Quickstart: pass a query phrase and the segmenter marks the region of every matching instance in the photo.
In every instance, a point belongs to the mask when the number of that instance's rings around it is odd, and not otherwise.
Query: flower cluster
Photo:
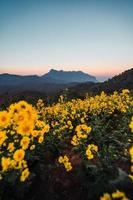
[[[39,99],[38,107],[40,115],[45,119],[47,119],[47,122],[51,124],[52,132],[53,135],[57,135],[60,139],[64,133],[67,132],[68,134],[74,132],[75,127],[81,124],[83,124],[88,126],[87,121],[88,123],[88,117],[93,115],[94,116],[101,115],[99,114],[112,115],[116,112],[122,113],[126,113],[127,110],[128,112],[132,106],[133,108],[133,98],[130,94],[129,96],[129,91],[126,89],[121,92],[122,93],[115,92],[111,95],[108,95],[103,92],[99,95],[94,96],[90,97],[89,96],[84,99],[85,100],[77,99],[72,99],[71,101],[63,102],[63,98],[57,103],[50,106],[44,107],[43,108],[43,104]],[[72,144],[77,145],[79,141],[78,140],[76,135],[75,134]]]
[[[89,144],[87,147],[86,151],[86,155],[89,161],[90,160],[94,158],[94,153],[98,152],[98,146],[97,146],[93,144]]]
[[[16,173],[16,176],[20,176],[20,181],[23,182],[29,177],[30,173],[28,166],[28,154],[32,155],[32,151],[36,148],[36,145],[43,142],[44,138],[44,134],[48,132],[49,130],[49,125],[39,119],[39,116],[37,110],[31,105],[24,101],[20,101],[20,102],[13,104],[5,111],[0,111],[0,170],[0,177],[1,179],[6,176],[7,172],[14,171],[15,169]]]
[[[91,127],[89,127],[85,124],[80,124],[82,125],[78,125],[75,130],[76,132],[76,134],[72,137],[71,144],[75,146],[79,144],[81,139],[87,139],[88,135],[91,131]]]
[[[131,119],[133,115],[133,96],[129,94],[129,91],[125,89],[121,93],[115,92],[109,96],[103,92],[99,95],[93,96],[87,96],[84,100],[78,99],[73,99],[68,101],[61,95],[59,102],[48,106],[40,99],[35,107],[23,101],[10,105],[6,110],[0,111],[0,183],[4,182],[11,174],[15,175],[20,182],[24,182],[32,177],[32,170],[38,173],[36,166],[41,170],[41,173],[47,173],[48,177],[50,173],[50,181],[52,178],[52,169],[57,169],[60,163],[68,173],[71,170],[75,172],[68,175],[79,176],[75,179],[82,179],[77,181],[83,186],[82,191],[88,191],[89,195],[94,191],[94,197],[96,194],[95,190],[101,180],[101,183],[98,195],[103,193],[103,188],[107,188],[106,192],[110,192],[110,184],[116,181],[121,181],[119,170],[123,170],[130,184],[132,184],[132,182],[129,178],[133,179],[133,148],[132,144],[133,118]],[[100,200],[106,200],[119,199],[128,200],[124,192],[118,191],[111,193],[104,193]],[[87,187],[89,186],[93,187],[96,184],[95,188],[91,188]],[[95,199],[99,199],[99,195],[95,197]],[[103,181],[103,177],[107,180],[108,181]],[[84,180],[84,184],[79,182]],[[131,171],[129,168],[131,162]],[[128,194],[129,198],[132,195]],[[131,121],[129,125],[130,118]],[[38,161],[36,165],[36,160]]]
[[[125,193],[118,190],[117,191],[112,193],[113,194],[106,193],[105,192],[101,198],[100,196],[100,200],[109,200],[118,199],[125,200],[129,200],[126,196],[126,194]]]
[[[129,152],[131,159],[131,174],[129,174],[129,176],[133,182],[133,146],[131,146],[129,150]]]
[[[131,174],[129,174],[129,176],[133,182],[133,143],[132,146],[129,148],[129,152],[131,160]],[[130,129],[131,127],[131,132],[133,132],[133,118],[132,116],[131,121],[129,125]]]
[[[72,170],[72,166],[70,160],[69,162],[69,158],[65,155],[66,156],[61,156],[58,158],[58,162],[61,164],[63,164],[67,172]]]

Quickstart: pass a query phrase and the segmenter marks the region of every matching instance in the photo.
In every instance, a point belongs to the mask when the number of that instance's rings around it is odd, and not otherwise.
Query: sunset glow
[[[4,1],[0,0],[0,48],[0,73],[9,73],[25,75],[26,74],[34,74],[41,75],[47,73],[51,68],[61,70],[69,71],[73,70],[76,71],[80,70],[101,78],[106,79],[133,67],[133,25],[133,14],[132,10],[133,6],[133,1],[129,0],[113,0],[109,1],[101,0],[88,1],[84,0],[70,1],[50,0],[38,0],[40,1],[31,0],[25,1],[10,0]]]

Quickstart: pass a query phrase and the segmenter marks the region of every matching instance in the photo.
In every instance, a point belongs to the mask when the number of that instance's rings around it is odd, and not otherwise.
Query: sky
[[[133,67],[133,0],[0,0],[0,73],[29,74],[36,74],[40,75],[46,73],[52,68],[66,70],[81,70],[95,76],[100,80],[106,79],[122,72],[123,71]]]

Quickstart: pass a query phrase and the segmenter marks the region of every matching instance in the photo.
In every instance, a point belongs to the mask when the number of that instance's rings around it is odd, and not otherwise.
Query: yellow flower
[[[28,118],[28,114],[24,111],[21,111],[15,114],[14,115],[14,121],[19,124],[20,123],[21,123]]]
[[[26,101],[21,100],[23,101],[20,101],[17,103],[17,107],[18,106],[20,110],[23,109],[25,110],[26,109],[30,106],[29,105]]]
[[[132,120],[129,125],[129,126],[131,130],[132,133],[133,131],[133,118],[132,116]]]
[[[133,146],[131,147],[130,147],[129,151],[131,159],[132,164],[133,162]]]
[[[37,120],[36,125],[37,127],[42,129],[43,128],[45,127],[45,123],[43,121],[39,120]]]
[[[64,164],[66,171],[71,171],[72,170],[72,166],[70,162],[68,162],[64,163]]]
[[[7,171],[10,167],[11,163],[11,159],[10,158],[2,157],[2,162],[1,163],[2,167],[2,171]]]
[[[23,170],[20,178],[20,181],[23,182],[29,177],[30,173],[28,168],[27,167],[24,171]]]
[[[71,144],[75,146],[79,145],[79,140],[77,136],[78,135],[75,135],[72,137]]]
[[[92,151],[98,152],[98,146],[97,146],[93,144],[92,144],[89,146]]]
[[[10,121],[10,116],[8,112],[6,111],[0,111],[0,126],[1,128],[5,128],[9,125]]]
[[[25,168],[27,168],[27,161],[23,160],[22,160],[18,162],[17,162],[14,167],[16,169],[20,169],[21,170]]]
[[[125,193],[118,190],[117,191],[112,193],[112,197],[115,198],[122,198],[122,200],[128,200],[128,199],[125,195]]]
[[[33,123],[26,120],[24,122],[20,123],[20,124],[17,129],[17,131],[19,134],[26,135],[30,135],[33,130],[34,126],[34,124]]]
[[[64,160],[62,156],[61,155],[58,159],[58,161],[60,164],[63,163]]]
[[[44,103],[42,99],[39,99],[37,103],[37,107],[39,111],[40,110],[44,107]]]
[[[77,137],[80,139],[85,139],[89,136],[88,135],[91,131],[91,127],[86,126],[88,125],[83,124],[82,125],[78,125],[75,130],[77,134]]]
[[[133,175],[130,174],[128,175],[131,180],[133,181]]]
[[[50,127],[47,123],[43,129],[44,133],[50,132],[49,131]]]
[[[96,146],[97,145],[91,144],[87,146],[86,153],[88,160],[90,160],[94,158],[93,152],[98,152],[98,147]]]
[[[129,94],[131,92],[127,89],[124,89],[122,90],[122,94],[126,95],[124,94]]]
[[[44,137],[42,135],[40,138],[39,136],[38,142],[41,143],[44,141]]]
[[[4,143],[7,137],[6,134],[6,132],[2,131],[0,131],[0,146]]]
[[[34,150],[35,149],[35,145],[32,145],[30,148],[30,150]]]
[[[64,158],[64,162],[68,162],[69,160],[69,159],[65,154]]]
[[[131,171],[133,174],[133,164],[131,167]]]
[[[13,152],[15,148],[14,145],[14,143],[9,143],[8,148],[9,152]]]
[[[88,160],[90,160],[94,158],[94,156],[89,148],[88,150],[87,148],[86,153]]]
[[[29,120],[35,123],[37,121],[38,113],[37,115],[37,111],[38,110],[34,109],[30,104],[28,108],[26,111],[28,115],[28,120]]]
[[[13,156],[14,160],[18,162],[24,159],[25,153],[26,152],[22,149],[17,149],[19,150],[16,150]]]
[[[67,171],[71,171],[72,170],[72,166],[70,160],[69,162],[69,158],[65,155],[64,157],[62,156],[59,157],[58,160],[59,163],[64,165],[64,166],[66,170]]]
[[[78,138],[81,139],[86,139],[87,138],[87,134],[84,134],[80,131],[78,131],[77,134]]]
[[[12,160],[11,161],[11,167],[15,169],[18,163],[16,162],[18,161]]]
[[[67,121],[67,123],[70,127],[72,124],[72,122],[71,121]]]
[[[105,192],[101,198],[100,196],[100,200],[111,200],[111,198],[110,194],[106,193]]]
[[[81,131],[85,131],[83,132],[90,133],[91,131],[91,127],[89,127],[85,124],[80,124],[82,125],[78,125],[75,130],[77,131],[75,132]]]
[[[40,131],[36,130],[33,130],[31,133],[31,134],[33,137],[37,137],[38,136]]]
[[[9,107],[9,112],[11,116],[12,116],[14,120],[19,122],[20,121],[24,120],[24,118],[27,118],[27,120],[31,120],[33,121],[37,119],[37,111],[32,107],[33,106],[29,104],[25,101],[20,101],[20,102],[13,104]]]
[[[19,112],[19,109],[16,103],[15,104],[11,104],[9,108],[9,112],[11,116],[11,117],[15,116],[13,115]]]
[[[108,193],[104,193],[102,197],[100,197],[100,200],[112,200],[112,197],[114,199],[118,199],[118,198],[122,200],[130,200],[126,197],[125,193],[118,190],[117,191],[112,193],[111,195]]]
[[[25,136],[21,139],[20,144],[25,151],[28,147],[30,142],[30,138],[26,136]]]
[[[22,160],[21,162],[22,168],[27,168],[27,161],[26,160]]]

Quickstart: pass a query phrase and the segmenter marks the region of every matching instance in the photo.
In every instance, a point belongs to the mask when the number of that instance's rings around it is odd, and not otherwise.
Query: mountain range
[[[57,71],[58,70],[51,69],[48,73],[41,77],[43,77],[46,81],[46,79],[49,80],[53,80],[59,83],[59,82],[62,83],[70,83],[74,82],[78,83],[87,82],[97,82],[96,77],[93,76],[88,74],[81,71],[65,71],[61,70]]]
[[[121,91],[123,89],[128,89],[133,92],[133,68],[130,69],[125,71],[120,74],[113,77],[114,78],[108,79],[108,80],[101,83],[100,82],[94,83],[87,83],[89,82],[83,83],[81,85],[81,83],[74,86],[71,86],[69,89],[70,96],[77,96],[79,98],[85,97],[86,93],[91,94],[99,94],[103,91],[109,94],[114,92],[115,91]]]
[[[48,94],[52,92],[52,93],[64,88],[67,84],[68,87],[72,85],[72,86],[78,84],[78,83],[89,82],[97,82],[96,78],[93,76],[80,71],[65,71],[61,70],[59,71],[52,69],[49,72],[41,76],[33,75],[28,76],[24,76],[9,74],[0,74],[0,94],[3,93],[7,92],[10,93],[23,91],[27,90],[32,91],[36,91],[48,93]]]
[[[63,71],[51,70],[46,74],[42,76],[38,76],[34,75],[32,76],[22,76],[6,74],[1,74],[0,77],[0,105],[5,104],[5,102],[9,102],[7,104],[11,102],[15,102],[21,99],[29,100],[29,102],[33,102],[39,98],[44,98],[48,103],[50,98],[51,100],[52,98],[51,102],[53,102],[57,100],[59,96],[60,95],[67,92],[67,97],[68,95],[69,99],[74,98],[84,98],[87,92],[89,95],[98,94],[104,91],[109,94],[115,91],[120,91],[125,88],[130,90],[133,91],[133,68],[132,68],[102,83],[98,82],[94,76],[88,75],[82,72],[67,72]]]

